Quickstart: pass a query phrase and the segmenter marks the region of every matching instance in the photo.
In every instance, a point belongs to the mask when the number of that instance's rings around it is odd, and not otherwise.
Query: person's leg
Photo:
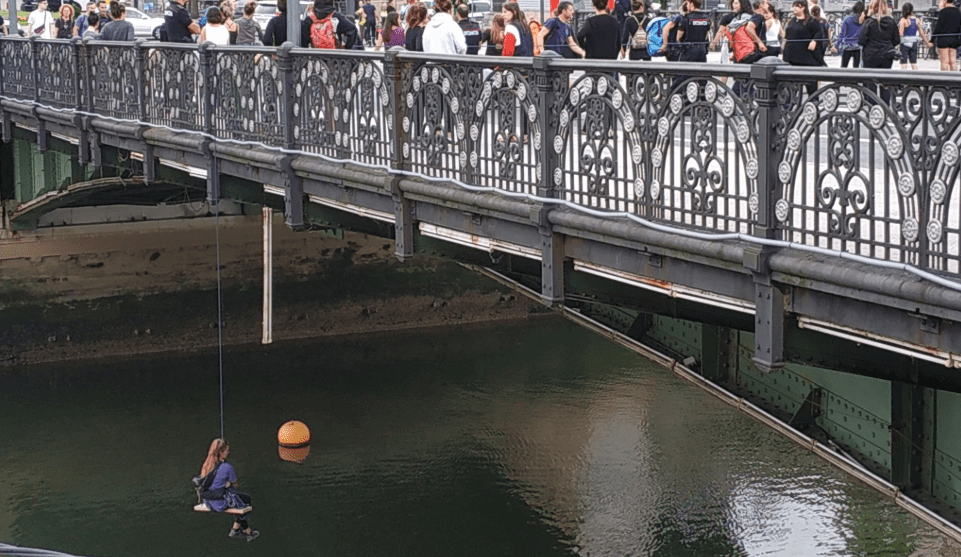
[[[848,50],[843,50],[841,54],[841,68],[847,68],[848,64],[852,58],[852,51]]]
[[[940,71],[948,71],[950,68],[950,64],[948,58],[948,51],[953,50],[948,48],[942,48],[938,47],[938,52],[940,67]]]
[[[902,44],[899,48],[901,56],[900,65],[902,70],[906,70],[909,62],[910,56],[910,48]]]
[[[953,72],[958,71],[957,58],[957,50],[952,48],[947,49],[948,53],[949,70]]]

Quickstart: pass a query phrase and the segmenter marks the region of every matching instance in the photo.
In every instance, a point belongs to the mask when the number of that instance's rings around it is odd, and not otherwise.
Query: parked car
[[[483,27],[488,27],[490,24],[493,16],[492,5],[491,1],[487,0],[475,0],[470,3],[470,18],[481,25]]]
[[[155,30],[159,31],[160,26],[164,23],[164,17],[153,17],[149,16],[137,9],[128,6],[126,9],[126,20],[133,24],[136,37],[156,37]]]

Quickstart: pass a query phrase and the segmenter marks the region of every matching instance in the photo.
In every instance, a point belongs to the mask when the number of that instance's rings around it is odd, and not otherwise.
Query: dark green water
[[[190,511],[195,497],[187,482],[197,473],[210,440],[220,432],[216,354],[159,356],[133,360],[7,369],[0,374],[0,542],[99,556],[320,555],[340,556],[743,555],[961,555],[958,547],[885,499],[785,439],[645,360],[570,324],[542,321],[487,329],[454,329],[228,351],[225,362],[226,432],[242,489],[254,497],[251,524],[263,534],[252,543],[228,539],[229,518]],[[275,442],[277,428],[290,418],[305,421],[314,432],[310,456],[300,465],[280,460]]]

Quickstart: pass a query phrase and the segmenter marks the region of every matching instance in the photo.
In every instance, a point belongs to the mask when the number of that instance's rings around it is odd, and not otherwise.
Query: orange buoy
[[[310,432],[307,426],[303,422],[292,420],[281,426],[278,432],[278,442],[281,447],[288,448],[299,448],[309,445],[310,441]]]
[[[305,460],[309,454],[310,450],[310,446],[308,445],[298,448],[290,448],[279,446],[278,449],[280,458],[285,461],[299,463]]]

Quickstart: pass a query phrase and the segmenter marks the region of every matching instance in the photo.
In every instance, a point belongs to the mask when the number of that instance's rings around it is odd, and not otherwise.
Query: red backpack
[[[333,49],[337,48],[337,44],[332,19],[332,14],[322,19],[318,19],[314,13],[308,14],[312,21],[310,29],[310,34],[311,44],[313,48],[328,49]]]
[[[751,63],[755,60],[749,60],[752,56],[756,55],[756,45],[747,32],[747,24],[742,24],[735,32],[732,38],[728,32],[729,41],[731,45],[733,54],[734,61],[738,63]]]

